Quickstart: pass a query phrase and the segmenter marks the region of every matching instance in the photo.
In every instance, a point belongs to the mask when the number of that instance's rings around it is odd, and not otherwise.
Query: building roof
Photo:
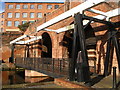
[[[2,2],[6,2],[7,4],[7,2],[14,3],[64,3],[65,0],[2,0]]]

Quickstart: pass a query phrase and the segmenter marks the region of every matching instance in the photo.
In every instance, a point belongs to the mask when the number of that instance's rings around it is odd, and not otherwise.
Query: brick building
[[[0,13],[0,32],[3,32],[4,30],[4,12],[2,13]]]
[[[64,2],[44,2],[46,1],[42,2],[13,2],[7,1],[9,2],[5,2],[5,6],[4,19],[5,19],[4,24],[4,31],[19,31],[19,29],[17,27],[18,25],[23,24],[26,22],[31,22],[31,23],[35,21],[35,20],[39,20],[40,19],[46,15],[52,12],[56,9],[62,6]]]

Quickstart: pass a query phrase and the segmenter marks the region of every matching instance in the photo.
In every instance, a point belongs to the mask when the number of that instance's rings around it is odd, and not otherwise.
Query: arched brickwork
[[[71,30],[66,32],[65,32],[61,41],[60,44],[62,47],[62,58],[71,58],[72,56],[72,52],[73,38],[73,30]]]
[[[42,49],[41,56],[43,58],[52,58],[52,42],[50,37],[48,33],[46,32],[45,31],[42,35],[42,40],[41,41],[42,45]]]
[[[58,43],[57,38],[57,34],[54,32],[40,31],[41,32],[37,33],[37,36],[41,36],[46,33],[47,33],[51,41],[52,50],[51,48],[52,54],[52,58],[57,58],[57,52],[56,51],[58,47],[57,45]],[[42,45],[41,47],[42,43],[42,40],[37,41],[39,42],[38,45],[39,49],[38,47],[38,56],[41,57],[42,49]],[[47,41],[47,40],[46,39],[46,41]]]

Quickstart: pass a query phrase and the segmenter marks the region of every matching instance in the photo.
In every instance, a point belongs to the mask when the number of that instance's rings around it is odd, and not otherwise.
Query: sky
[[[64,2],[66,0],[0,0],[0,13],[4,11],[4,9],[5,5],[4,2]]]

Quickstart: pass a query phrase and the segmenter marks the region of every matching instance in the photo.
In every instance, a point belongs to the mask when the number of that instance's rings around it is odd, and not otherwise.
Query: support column
[[[27,53],[26,57],[30,57],[30,55],[29,52],[30,54],[29,49],[29,45],[25,45],[27,46]]]
[[[78,81],[81,81],[86,82],[90,81],[90,72],[89,68],[88,59],[87,51],[85,41],[85,35],[83,25],[83,18],[82,14],[79,14],[79,13],[75,15],[75,19],[77,26],[78,34],[79,38],[79,42],[81,43],[79,43],[81,51],[81,56],[83,61],[82,61],[80,65],[81,65],[81,74],[83,75],[79,75],[79,76],[78,80],[79,78],[82,79]]]
[[[14,50],[15,46],[16,45],[12,44],[11,49],[11,57],[9,58],[9,62],[14,63]]]
[[[112,37],[112,41],[114,45],[116,50],[116,54],[118,63],[119,73],[120,71],[120,47],[119,42],[117,38],[117,35],[116,34]],[[109,25],[109,29],[111,30],[112,34],[116,33],[117,32],[117,31],[112,23]]]
[[[72,59],[70,59],[69,70],[69,79],[70,81],[74,81],[75,79],[75,69],[76,65],[77,53],[77,44],[76,46],[77,40],[77,28],[76,21],[74,21],[74,27],[75,25],[73,37],[73,42],[72,55]]]
[[[113,36],[113,40],[114,46],[115,44],[117,58],[119,71],[120,73],[120,51],[119,42],[116,37],[117,36]]]
[[[112,23],[110,23],[108,24],[109,30],[109,37],[111,37],[108,41],[107,45],[106,58],[104,65],[105,69],[104,67],[104,75],[106,76],[110,74],[110,71],[108,70],[110,61],[110,54],[112,42],[114,47],[115,47],[116,51],[117,58],[119,71],[120,73],[120,53],[119,40],[118,42],[117,37],[115,33],[117,32],[117,31]],[[110,36],[113,35],[112,37]],[[111,64],[112,66],[112,61]],[[115,35],[114,36],[114,34],[115,34]]]
[[[107,48],[106,52],[106,56],[104,64],[104,76],[108,76],[109,74],[108,67],[109,69],[110,56],[111,47],[112,39],[110,38],[107,43],[107,47],[105,48]],[[111,35],[111,31],[108,32],[108,37],[112,36]]]

